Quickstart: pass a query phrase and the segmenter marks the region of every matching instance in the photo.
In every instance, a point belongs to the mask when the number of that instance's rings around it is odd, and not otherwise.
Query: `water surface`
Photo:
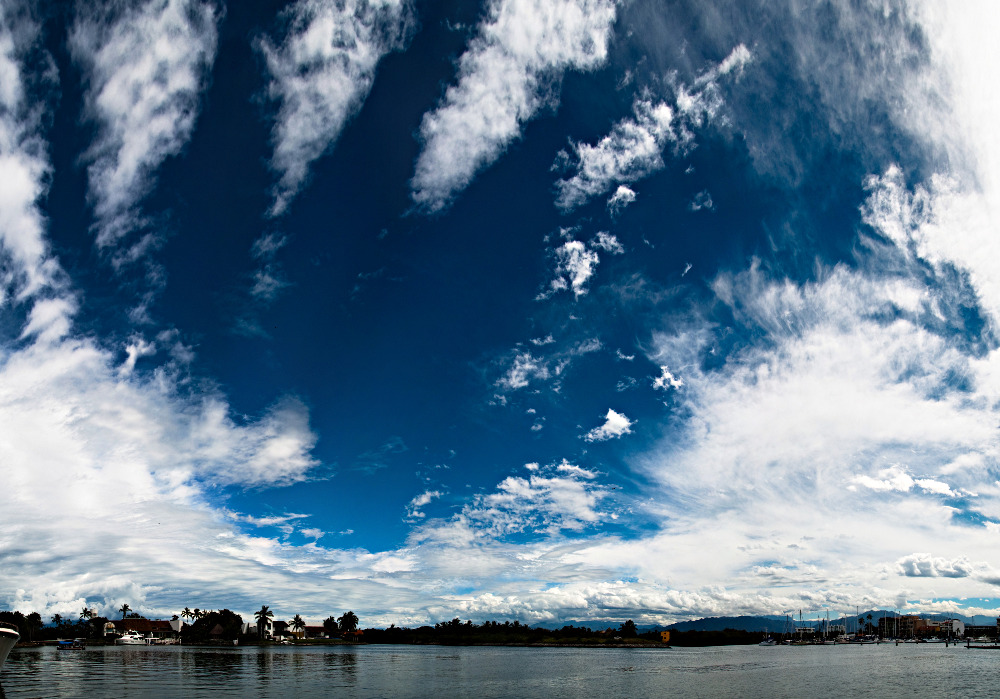
[[[52,647],[14,649],[0,676],[5,699],[28,697],[222,697],[226,696],[301,697],[325,695],[379,697],[637,697],[660,696],[773,698],[842,694],[854,697],[915,696],[995,695],[1000,651],[969,650],[961,646],[884,644],[867,646],[660,648],[555,648],[395,646],[329,646],[214,648],[170,646],[150,647],[94,647],[79,651],[58,651]]]

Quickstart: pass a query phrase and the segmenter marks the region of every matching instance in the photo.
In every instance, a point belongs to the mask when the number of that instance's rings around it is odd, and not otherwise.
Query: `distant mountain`
[[[720,631],[726,629],[746,631],[765,631],[773,633],[782,633],[788,624],[795,626],[800,623],[798,617],[788,617],[777,615],[759,616],[711,617],[681,622],[662,627],[655,627],[655,630],[664,629],[680,631]],[[894,616],[900,612],[873,609],[828,619],[830,625],[845,625],[849,631],[853,632],[859,616],[867,620],[871,614],[871,624],[876,625],[882,616]],[[961,620],[967,625],[994,625],[997,621],[995,617],[980,615],[973,617],[956,614],[932,614],[909,612],[927,619],[939,620],[952,618]],[[817,626],[822,622],[815,617],[803,618],[801,622],[803,626]]]
[[[740,616],[736,617],[714,617],[675,623],[664,628],[671,630],[682,631],[696,630],[701,631],[719,631],[730,629],[745,631],[763,631],[775,633],[781,633],[785,628],[786,622],[784,617],[763,616]]]

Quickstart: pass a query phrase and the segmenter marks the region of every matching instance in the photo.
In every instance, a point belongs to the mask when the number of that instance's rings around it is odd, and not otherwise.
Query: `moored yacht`
[[[147,645],[147,639],[134,630],[128,630],[123,633],[123,635],[115,641],[116,645]]]
[[[0,667],[1,669],[7,657],[9,652],[14,646],[20,638],[17,627],[0,621]]]

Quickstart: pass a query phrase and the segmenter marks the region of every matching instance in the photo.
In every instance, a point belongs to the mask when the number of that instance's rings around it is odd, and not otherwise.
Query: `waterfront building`
[[[112,620],[105,623],[102,632],[102,636],[106,637],[110,634],[120,636],[128,632],[134,632],[145,638],[159,640],[176,640],[180,638],[183,623],[182,619],[168,620],[152,620],[144,618],[127,618],[118,620]]]

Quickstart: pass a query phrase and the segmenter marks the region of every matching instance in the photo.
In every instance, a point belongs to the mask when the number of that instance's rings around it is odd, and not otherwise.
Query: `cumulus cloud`
[[[684,386],[683,380],[676,377],[669,371],[668,366],[660,366],[661,374],[653,380],[653,388],[658,389],[667,390],[671,388],[678,389]]]
[[[677,86],[673,101],[659,100],[648,94],[639,97],[633,104],[633,116],[616,123],[611,132],[595,145],[580,143],[573,145],[576,174],[557,182],[557,206],[564,211],[570,211],[617,185],[618,189],[610,201],[623,205],[634,200],[634,192],[628,188],[622,189],[622,183],[635,182],[664,167],[663,152],[669,146],[681,154],[691,146],[694,136],[691,130],[714,120],[722,109],[722,100],[717,83],[720,77],[742,69],[751,59],[750,51],[740,44],[724,61],[698,78],[691,88],[681,85]]]
[[[613,195],[608,199],[607,204],[608,209],[614,214],[618,213],[636,200],[636,192],[626,185],[619,185]]]
[[[570,178],[558,182],[557,206],[565,210],[572,210],[621,181],[633,182],[663,167],[662,152],[668,143],[677,141],[678,136],[672,127],[674,109],[665,102],[654,103],[651,99],[638,99],[633,106],[634,117],[617,123],[611,133],[600,140],[596,146],[583,143],[574,145],[577,173]]]
[[[618,240],[616,236],[605,231],[600,231],[591,243],[592,247],[600,249],[615,255],[624,253],[624,248]]]
[[[897,565],[902,575],[909,577],[933,577],[960,578],[969,577],[974,571],[974,567],[967,558],[947,559],[940,557],[935,557],[926,553],[915,553],[899,559]]]
[[[617,412],[610,408],[606,415],[604,424],[594,428],[587,433],[584,438],[587,442],[602,441],[619,438],[627,434],[631,434],[631,426],[635,424],[624,415]]]
[[[599,256],[597,252],[589,249],[582,241],[570,240],[555,249],[556,265],[556,276],[550,283],[549,293],[567,290],[572,290],[574,296],[578,298],[587,293],[587,283],[593,275],[599,262]]]
[[[735,322],[725,329],[673,330],[656,336],[649,357],[663,366],[685,365],[684,392],[678,394],[680,420],[666,421],[662,442],[640,459],[649,475],[663,484],[663,516],[672,523],[662,531],[662,546],[676,552],[690,544],[690,563],[674,559],[671,579],[740,579],[730,589],[765,590],[764,571],[776,565],[790,569],[805,560],[819,569],[810,585],[818,598],[836,598],[824,585],[854,585],[856,592],[892,602],[889,587],[941,596],[946,590],[903,575],[894,564],[914,550],[949,551],[956,560],[987,546],[1000,513],[991,499],[999,491],[990,474],[998,456],[994,428],[1000,385],[995,380],[996,353],[968,353],[960,338],[937,332],[936,296],[949,290],[926,285],[927,279],[840,268],[823,271],[816,282],[800,283],[768,278],[757,266],[738,274],[722,273],[712,283],[718,300],[728,308]],[[704,529],[709,523],[725,532],[734,557],[748,561],[745,570],[727,564],[714,571],[695,571],[695,541],[684,533],[688,527]],[[768,341],[735,345],[723,357],[701,362],[720,347],[719,339],[734,331]],[[987,578],[979,574],[949,594],[986,593]],[[907,571],[948,570],[948,566],[909,561]],[[762,512],[793,513],[794,524],[777,523]],[[883,576],[876,591],[863,576]],[[851,559],[853,571],[845,571],[840,561]]]
[[[914,480],[911,476],[898,466],[895,465],[880,471],[874,476],[863,474],[854,477],[852,482],[877,492],[889,492],[894,491],[905,492],[910,490],[914,485]]]
[[[94,203],[98,247],[107,250],[121,245],[136,232],[140,238],[128,244],[125,250],[115,251],[116,262],[135,260],[158,243],[157,234],[148,230],[149,224],[138,206],[154,185],[156,169],[169,157],[178,155],[191,136],[198,113],[200,95],[205,87],[216,50],[218,13],[213,3],[194,0],[152,0],[129,7],[118,6],[106,16],[94,11],[83,15],[71,32],[70,45],[74,59],[81,64],[87,80],[86,115],[97,125],[97,137],[86,157],[90,197]]]
[[[434,500],[442,496],[442,492],[437,490],[426,490],[411,500],[406,509],[406,517],[409,519],[421,519],[425,517],[425,513],[421,511],[421,508],[427,505]]]
[[[471,527],[475,536],[503,537],[524,532],[541,532],[553,535],[563,531],[579,531],[598,522],[602,518],[597,506],[607,490],[599,484],[592,482],[596,474],[563,461],[534,471],[528,478],[509,476],[496,486],[495,491],[475,498],[454,522]]]
[[[423,145],[411,184],[413,201],[430,212],[444,208],[454,195],[467,186],[479,170],[496,160],[510,143],[519,136],[522,126],[547,105],[555,103],[560,77],[567,70],[593,70],[604,63],[617,5],[611,0],[495,0],[489,4],[488,15],[459,61],[458,83],[449,87],[439,107],[425,115],[419,131]]]
[[[236,419],[222,396],[184,388],[181,368],[170,359],[141,372],[132,359],[152,355],[152,343],[137,339],[128,344],[126,363],[91,339],[74,338],[71,313],[64,308],[52,312],[62,329],[56,334],[43,329],[29,336],[18,348],[6,348],[0,365],[0,420],[5,426],[0,452],[5,487],[17,495],[0,516],[4,531],[19,538],[4,542],[5,573],[0,576],[4,589],[21,591],[4,601],[24,609],[65,613],[69,605],[81,606],[82,599],[107,609],[125,600],[140,610],[165,570],[182,571],[168,576],[181,587],[192,585],[218,600],[232,595],[231,605],[253,597],[252,586],[269,584],[253,571],[262,564],[278,576],[305,563],[306,552],[241,533],[224,510],[210,504],[217,486],[271,487],[303,480],[318,464],[310,454],[317,438],[309,427],[306,407],[294,398],[281,399],[256,420]],[[245,518],[247,525],[283,524]],[[158,604],[174,603],[160,596]]]
[[[288,27],[279,46],[264,37],[257,44],[265,58],[270,78],[267,94],[280,104],[272,134],[274,150],[271,166],[279,175],[270,214],[281,215],[308,178],[309,166],[335,143],[348,119],[358,111],[373,86],[378,63],[389,52],[405,49],[416,23],[410,0],[300,0],[285,11],[283,18]]]

